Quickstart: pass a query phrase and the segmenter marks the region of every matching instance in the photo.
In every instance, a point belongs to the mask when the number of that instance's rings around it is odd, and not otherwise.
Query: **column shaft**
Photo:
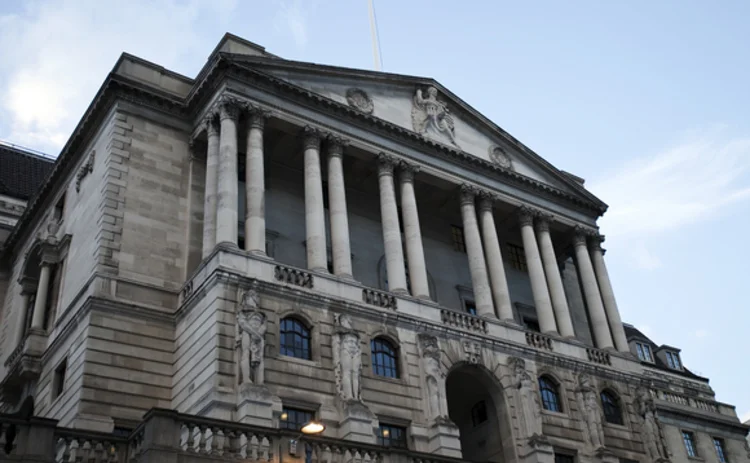
[[[590,243],[590,255],[598,283],[610,329],[616,349],[622,352],[628,352],[629,348],[623,325],[621,319],[609,276],[603,257],[603,253],[600,244],[604,237],[600,235],[594,242]]]
[[[19,345],[22,341],[25,328],[25,323],[29,304],[30,300],[30,293],[22,290],[22,300],[21,305],[16,318],[14,326],[13,335],[12,347],[14,348]]]
[[[533,222],[534,212],[526,208],[522,208],[520,215],[521,232],[527,265],[534,301],[536,308],[540,329],[544,333],[557,333],[557,327],[548,290],[547,283],[533,227]]]
[[[344,176],[343,171],[343,150],[346,142],[338,137],[329,137],[328,148],[328,188],[333,265],[334,274],[345,277],[353,277],[352,266],[349,229]]]
[[[43,262],[41,266],[39,279],[36,294],[32,317],[32,328],[37,329],[44,329],[44,320],[50,281],[51,270],[52,270],[51,264]]]
[[[204,206],[203,235],[202,256],[204,259],[212,252],[216,244],[217,202],[218,173],[219,159],[219,129],[216,114],[211,114],[206,118],[207,144],[206,169],[205,185]]]
[[[493,204],[493,199],[487,195],[482,195],[479,204],[481,228],[485,254],[489,271],[491,287],[497,314],[500,319],[511,321],[514,319],[501,250],[498,238],[492,210]]]
[[[265,218],[264,156],[263,136],[266,113],[258,109],[251,109],[249,116],[249,128],[247,138],[245,187],[246,199],[245,224],[245,250],[265,254],[266,231]]]
[[[563,337],[574,338],[575,334],[565,293],[555,253],[549,231],[549,223],[547,218],[541,218],[537,220],[537,233],[538,241],[553,308],[559,332]]]
[[[404,262],[404,258],[394,184],[394,165],[398,162],[392,157],[382,153],[378,156],[379,170],[379,183],[381,218],[385,252],[388,286],[390,291],[396,293],[407,293],[407,286]]]
[[[476,189],[467,185],[461,185],[461,210],[465,243],[473,289],[477,314],[486,317],[496,318],[492,297],[477,219],[475,204]]]
[[[414,187],[414,176],[418,169],[418,167],[402,164],[400,180],[402,215],[406,245],[407,259],[412,295],[419,298],[430,299],[430,294],[425,261],[424,252]]]
[[[307,265],[309,269],[321,272],[328,272],[328,265],[325,226],[325,214],[323,196],[321,167],[320,162],[320,133],[315,129],[309,126],[304,128],[304,173],[306,236]]]
[[[220,126],[218,180],[217,191],[217,220],[216,239],[217,243],[227,243],[237,246],[238,223],[237,148],[238,144],[237,131],[237,121],[239,113],[239,109],[234,102],[227,101],[220,104]]]
[[[613,347],[613,341],[610,332],[601,296],[587,248],[585,232],[578,231],[574,239],[575,253],[580,277],[586,302],[588,309],[596,346],[603,349]]]

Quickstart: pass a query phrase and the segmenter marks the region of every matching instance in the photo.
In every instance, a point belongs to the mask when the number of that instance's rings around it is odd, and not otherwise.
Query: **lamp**
[[[309,435],[316,435],[322,433],[325,429],[325,425],[320,422],[312,420],[301,427],[300,431],[304,434]]]

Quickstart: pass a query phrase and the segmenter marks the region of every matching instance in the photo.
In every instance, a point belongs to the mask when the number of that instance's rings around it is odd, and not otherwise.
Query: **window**
[[[574,457],[572,455],[555,453],[554,456],[554,462],[557,463],[574,463],[575,461]]]
[[[482,423],[486,422],[488,418],[487,414],[487,410],[485,401],[479,401],[472,407],[471,412],[472,423],[474,427],[475,427]]]
[[[557,412],[562,412],[557,383],[551,378],[547,376],[543,376],[539,378],[539,384],[543,407],[546,410]]]
[[[725,447],[723,439],[714,437],[713,442],[715,449],[717,453],[718,461],[721,463],[727,463],[728,459],[726,455]]]
[[[451,231],[453,246],[455,251],[460,252],[466,252],[466,248],[465,244],[463,228],[455,225],[451,225]]]
[[[686,450],[689,457],[698,457],[697,448],[695,441],[695,437],[693,433],[688,431],[682,431],[682,435]]]
[[[67,358],[65,358],[57,367],[54,372],[52,384],[52,398],[53,400],[59,397],[62,393],[64,391],[67,366]]]
[[[313,412],[311,411],[299,409],[283,406],[279,424],[281,429],[288,429],[298,431],[307,423],[313,420]]]
[[[673,369],[681,369],[681,363],[678,354],[673,352],[666,352],[666,357],[668,366]]]
[[[310,340],[310,332],[303,323],[296,319],[292,318],[286,318],[281,321],[280,330],[280,353],[287,356],[310,360],[311,359]]]
[[[53,212],[53,218],[58,221],[62,221],[65,207],[65,202],[66,196],[64,192],[58,201],[55,206]]]
[[[623,425],[623,418],[618,398],[611,391],[601,391],[601,399],[604,416],[606,422],[614,424]]]
[[[523,323],[527,330],[535,332],[541,332],[540,326],[538,320],[532,318],[526,317],[523,318]]]
[[[524,249],[522,246],[515,245],[515,244],[508,243],[506,244],[508,251],[508,257],[512,266],[517,270],[525,272],[528,270]]]
[[[380,445],[387,447],[406,448],[406,429],[403,427],[386,424],[380,424],[377,437],[379,446]]]
[[[642,361],[644,361],[653,363],[653,358],[650,346],[647,344],[636,342],[635,344],[638,358]]]
[[[377,338],[371,341],[372,361],[372,368],[375,375],[392,378],[399,378],[397,349],[388,341],[382,338]]]
[[[472,315],[477,315],[476,305],[474,301],[470,300],[464,300],[464,308],[466,312]]]

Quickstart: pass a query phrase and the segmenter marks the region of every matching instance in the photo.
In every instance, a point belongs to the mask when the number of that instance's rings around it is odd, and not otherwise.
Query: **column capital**
[[[536,218],[536,227],[537,231],[542,232],[549,232],[549,227],[550,223],[554,220],[554,216],[550,214],[543,213],[539,213]]]
[[[202,123],[205,127],[207,136],[218,136],[219,134],[218,113],[214,111],[210,111],[204,118]]]
[[[319,150],[322,136],[321,130],[307,124],[302,130],[303,136],[303,149],[314,149]]]
[[[393,175],[394,169],[399,163],[399,159],[396,157],[386,153],[382,152],[377,155],[378,169],[379,175]]]
[[[263,108],[253,105],[249,103],[245,103],[245,110],[248,116],[248,123],[250,128],[254,128],[263,130],[267,118],[270,117],[271,112]]]
[[[404,161],[400,161],[399,166],[402,181],[407,182],[413,182],[415,175],[420,171],[421,167],[418,165]]]
[[[242,104],[234,97],[223,96],[219,99],[218,104],[219,116],[220,120],[230,119],[236,122],[238,120]]]
[[[601,245],[605,240],[605,236],[600,234],[596,232],[591,232],[589,237],[588,244],[589,250],[593,251],[597,250],[603,253],[605,253]]]
[[[588,241],[589,236],[590,237],[597,232],[588,228],[578,225],[574,227],[574,235],[573,242],[575,246],[586,246]]]
[[[479,193],[479,207],[480,211],[490,211],[494,208],[494,203],[497,199],[497,196],[493,193],[489,191],[485,190],[481,190]]]
[[[343,156],[343,152],[344,148],[350,144],[350,141],[347,139],[338,135],[332,134],[328,134],[326,137],[328,152],[328,156]]]
[[[517,214],[518,212],[519,221],[521,226],[533,226],[534,218],[538,216],[540,212],[536,209],[525,205],[518,208]]]
[[[475,186],[467,183],[463,183],[460,187],[460,201],[462,205],[469,203],[473,204],[476,196],[479,194],[480,190]]]

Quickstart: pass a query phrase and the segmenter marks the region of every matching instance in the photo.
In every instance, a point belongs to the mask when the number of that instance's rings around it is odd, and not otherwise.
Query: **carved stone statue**
[[[521,428],[525,437],[529,438],[542,436],[542,429],[541,410],[534,389],[534,382],[525,368],[525,362],[523,359],[514,357],[509,360],[509,365],[512,370],[512,389],[516,391],[517,408],[520,412],[523,422]]]
[[[346,401],[361,401],[361,387],[360,382],[362,362],[361,361],[361,350],[359,334],[352,327],[351,320],[348,315],[342,314],[338,314],[334,316],[335,326],[335,333],[333,339],[333,352],[335,367],[337,390],[339,397]]]
[[[592,386],[590,376],[584,373],[579,376],[579,386],[576,390],[579,403],[579,407],[583,415],[585,426],[585,430],[589,441],[595,450],[604,446],[604,437],[602,425],[602,416],[597,395],[597,390]]]
[[[656,415],[656,408],[653,399],[648,390],[644,387],[640,387],[637,392],[636,402],[638,413],[643,420],[643,426],[641,431],[646,449],[651,461],[656,462],[668,461],[668,457],[662,428]]]
[[[424,97],[421,89],[417,90],[413,101],[412,116],[412,122],[414,130],[421,134],[427,133],[429,129],[433,129],[439,134],[446,135],[454,146],[458,146],[455,139],[455,134],[454,121],[445,103],[438,100],[437,95],[438,91],[435,87],[431,86],[427,88],[426,95]]]
[[[243,293],[237,313],[236,348],[240,357],[239,368],[240,384],[247,384],[262,385],[264,381],[264,358],[265,342],[264,337],[267,329],[266,316],[259,310],[259,298],[257,292],[252,288]]]
[[[448,415],[446,408],[445,376],[440,365],[440,349],[437,337],[421,334],[419,338],[421,348],[422,366],[424,372],[425,384],[428,406],[428,418],[439,421],[447,419]]]

